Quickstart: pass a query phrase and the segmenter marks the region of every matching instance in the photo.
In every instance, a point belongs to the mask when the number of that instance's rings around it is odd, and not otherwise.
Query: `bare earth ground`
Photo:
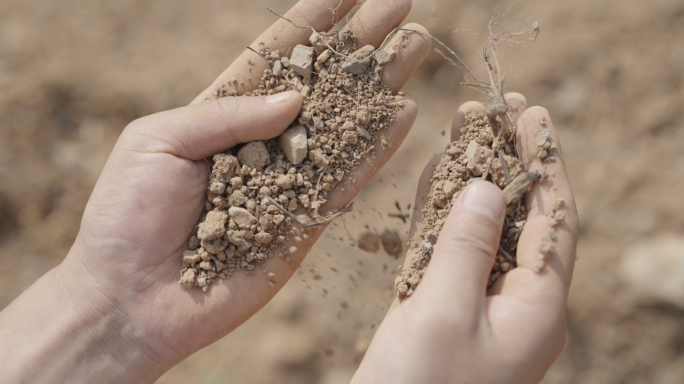
[[[580,215],[581,233],[576,271],[569,304],[569,336],[566,351],[546,376],[544,383],[667,383],[684,372],[684,312],[669,306],[640,303],[614,270],[622,252],[639,238],[684,230],[684,142],[683,85],[684,51],[684,4],[677,1],[522,1],[518,2],[505,20],[512,22],[533,14],[543,30],[536,44],[506,50],[511,67],[507,88],[525,94],[529,102],[549,107],[559,132]],[[264,7],[286,10],[295,1],[106,1],[2,0],[0,8],[0,309],[65,256],[78,230],[80,216],[102,166],[123,127],[135,117],[189,103],[274,17]],[[399,261],[381,252],[373,256],[356,250],[347,230],[355,239],[366,227],[397,229],[405,242],[408,225],[386,214],[396,212],[395,199],[405,206],[412,201],[419,173],[432,155],[443,150],[449,139],[440,134],[450,126],[451,115],[461,102],[482,97],[457,85],[460,75],[433,53],[404,90],[418,98],[421,108],[415,127],[398,153],[356,200],[355,211],[334,223],[290,283],[261,312],[234,333],[190,357],[162,377],[158,383],[347,383],[394,295],[392,286]],[[507,8],[511,3],[492,1],[432,1],[442,21],[473,31],[483,31],[495,5]],[[483,38],[466,32],[452,33],[432,17],[429,3],[416,0],[409,20],[422,23],[458,51],[466,62],[477,68],[476,51]]]

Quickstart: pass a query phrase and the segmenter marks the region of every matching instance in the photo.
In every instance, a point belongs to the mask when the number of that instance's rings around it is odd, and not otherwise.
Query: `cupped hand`
[[[179,361],[230,332],[263,307],[288,280],[324,228],[306,230],[308,237],[288,261],[278,257],[267,261],[267,268],[277,276],[275,286],[269,285],[265,273],[247,277],[239,272],[226,280],[216,281],[206,293],[198,289],[187,290],[178,284],[182,253],[203,209],[210,167],[205,158],[227,150],[237,144],[276,137],[296,118],[302,103],[301,95],[291,91],[267,97],[232,97],[207,101],[214,90],[234,77],[238,80],[240,93],[252,90],[258,83],[267,64],[252,52],[246,50],[214,83],[188,106],[142,118],[130,124],[121,135],[98,181],[86,208],[77,240],[66,259],[49,277],[58,283],[84,318],[93,319],[98,325],[104,317],[117,353],[143,351],[144,358],[124,359],[111,352],[115,362],[126,360],[128,382],[152,380]],[[401,144],[416,117],[417,107],[414,101],[405,97],[392,124],[381,134],[388,143],[368,155],[348,179],[353,180],[332,193],[324,210],[345,206],[370,180]],[[347,25],[358,38],[360,45],[371,44],[377,47],[410,11],[410,0],[368,0]],[[397,53],[395,59],[384,67],[383,82],[396,92],[401,88],[429,52],[430,40],[419,34],[401,30],[387,42]],[[317,30],[328,30],[356,4],[356,0],[302,0],[285,15],[297,24],[313,26]],[[311,32],[279,19],[251,45],[255,48],[262,42],[271,49],[289,55],[296,44],[307,44]],[[426,32],[420,25],[407,25],[408,28]]]
[[[458,198],[444,225],[430,263],[419,287],[402,303],[395,302],[376,334],[353,381],[359,383],[538,383],[563,349],[566,335],[566,302],[574,264],[578,229],[578,218],[557,135],[547,110],[538,106],[526,109],[526,100],[522,95],[513,93],[505,96],[517,121],[517,140],[519,153],[529,170],[542,170],[542,165],[537,157],[536,132],[546,128],[550,129],[550,137],[557,145],[552,154],[556,160],[547,165],[548,179],[534,185],[526,194],[526,205],[529,215],[518,244],[517,256],[518,268],[511,270],[487,290],[490,273],[498,248],[505,212],[503,193],[494,184],[482,181],[471,183]],[[556,228],[555,250],[540,273],[533,272],[540,255],[539,246],[550,227],[546,215],[560,198],[564,199],[565,220]],[[423,173],[417,195],[415,212],[419,212],[426,202],[430,179],[437,161],[433,160]],[[470,101],[461,107],[455,118],[451,140],[457,139],[465,115],[469,110],[484,113],[484,105]],[[413,233],[420,217],[414,214]]]

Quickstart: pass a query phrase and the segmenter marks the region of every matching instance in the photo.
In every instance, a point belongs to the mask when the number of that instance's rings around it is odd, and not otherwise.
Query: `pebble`
[[[280,60],[276,60],[274,63],[272,70],[272,71],[275,76],[279,76],[282,74],[283,66],[282,62]]]
[[[375,56],[376,60],[379,65],[383,65],[388,63],[392,61],[395,57],[396,53],[393,48],[388,48],[380,50],[379,50],[375,52]]]
[[[370,61],[370,58],[364,61],[359,61],[367,58],[374,51],[374,47],[371,45],[366,45],[356,51],[350,55],[351,58],[356,60],[347,59],[343,64],[341,69],[345,72],[353,74],[363,74],[368,70],[366,68]]]
[[[298,125],[288,129],[279,136],[278,141],[279,146],[289,161],[294,165],[300,164],[307,156],[308,150],[306,128],[302,125]]]
[[[295,47],[292,53],[290,60],[290,67],[298,74],[307,79],[311,79],[311,74],[313,62],[313,52],[314,48],[306,46],[300,44]]]

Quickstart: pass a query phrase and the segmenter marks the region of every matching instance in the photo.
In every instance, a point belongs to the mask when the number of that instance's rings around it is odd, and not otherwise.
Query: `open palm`
[[[175,363],[233,330],[267,303],[291,276],[321,232],[322,228],[307,230],[308,237],[288,262],[279,258],[269,260],[267,268],[278,276],[274,287],[268,284],[265,275],[248,276],[239,273],[226,280],[214,283],[206,294],[197,289],[187,290],[178,285],[181,255],[204,206],[209,170],[206,158],[242,143],[276,137],[297,117],[302,101],[297,92],[287,92],[267,97],[241,97],[204,101],[221,84],[234,77],[246,84],[257,84],[266,66],[252,52],[246,51],[190,106],[146,117],[131,123],[124,131],[115,147],[88,203],[77,240],[61,269],[78,272],[98,301],[105,301],[115,310],[126,314],[127,322],[134,331],[134,340],[145,348],[153,359],[166,365]],[[357,179],[332,193],[328,200],[329,208],[344,206],[365,186],[403,141],[415,118],[417,111],[416,103],[406,97],[394,121],[383,134],[389,145],[370,154],[349,179]],[[377,47],[409,12],[411,4],[409,0],[372,0],[365,3],[347,26],[359,39],[360,45],[370,44]],[[401,88],[429,52],[430,40],[416,33],[401,31],[387,43],[397,51],[397,57],[384,67],[383,82],[396,92]],[[332,27],[330,9],[340,4],[339,0],[300,1],[286,16],[296,23],[324,31]],[[308,42],[310,30],[296,28],[284,20],[279,20],[253,43],[254,48],[262,41],[272,49],[289,53],[296,44]],[[337,13],[340,18],[357,2],[342,1]],[[424,31],[418,24],[407,27]]]

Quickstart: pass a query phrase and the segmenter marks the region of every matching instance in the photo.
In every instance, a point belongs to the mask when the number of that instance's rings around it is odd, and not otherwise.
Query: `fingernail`
[[[489,182],[475,182],[466,188],[465,195],[462,202],[462,206],[470,210],[482,213],[497,221],[499,221],[504,213],[505,203],[502,191],[496,186]]]
[[[266,97],[266,102],[271,104],[275,104],[285,102],[291,99],[294,92],[290,91],[288,92],[283,92],[279,93]]]

